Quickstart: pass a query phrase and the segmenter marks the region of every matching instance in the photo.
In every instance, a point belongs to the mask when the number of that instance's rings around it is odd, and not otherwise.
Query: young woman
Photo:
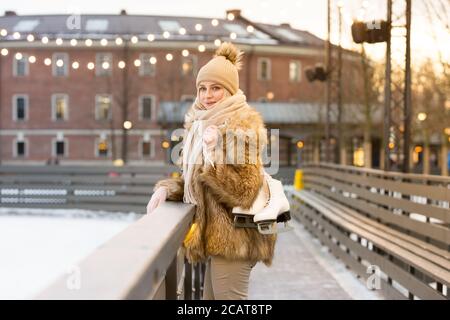
[[[217,50],[214,58],[201,68],[196,79],[197,98],[185,116],[185,135],[183,140],[182,159],[183,172],[181,177],[162,180],[155,185],[154,193],[147,207],[148,214],[165,200],[182,201],[196,205],[193,227],[184,242],[187,258],[191,263],[206,261],[206,268],[203,299],[247,299],[249,278],[253,267],[259,260],[269,266],[272,262],[276,238],[276,234],[261,234],[257,228],[239,228],[235,226],[232,211],[236,207],[247,209],[251,208],[263,186],[264,176],[261,154],[261,150],[267,142],[266,130],[261,115],[247,104],[245,95],[239,88],[239,80],[238,71],[241,67],[243,53],[230,43],[223,43]],[[228,142],[221,145],[218,153],[223,152],[222,157],[217,157],[218,141],[234,141],[241,139],[245,145],[244,154],[231,157],[231,148]],[[257,139],[249,139],[241,133],[256,133]],[[252,159],[252,153],[248,150],[256,150],[257,159]],[[237,162],[228,161],[231,158]]]

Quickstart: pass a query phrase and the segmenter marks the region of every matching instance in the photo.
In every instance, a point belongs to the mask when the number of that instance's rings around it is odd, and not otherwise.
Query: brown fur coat
[[[276,239],[276,235],[264,235],[259,233],[257,229],[251,228],[235,228],[231,211],[233,207],[238,206],[246,209],[251,207],[258,194],[263,182],[261,172],[262,165],[259,156],[257,163],[250,163],[248,149],[246,148],[244,164],[215,164],[215,168],[210,165],[203,166],[193,174],[193,190],[198,204],[196,210],[194,221],[198,226],[186,248],[186,255],[190,262],[204,261],[210,255],[219,255],[231,260],[248,260],[254,262],[261,261],[269,266],[272,262]],[[241,129],[245,131],[251,129],[256,131],[265,129],[261,115],[251,107],[249,112],[245,114],[239,114],[228,120],[226,129],[231,130]],[[184,180],[180,178],[170,178],[158,182],[155,186],[154,190],[161,186],[168,186],[168,201],[183,201]],[[264,141],[258,141],[258,154],[261,153],[262,146],[268,143],[264,134]]]

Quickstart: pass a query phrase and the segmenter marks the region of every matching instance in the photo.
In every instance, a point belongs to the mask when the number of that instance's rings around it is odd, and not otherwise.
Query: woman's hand
[[[151,213],[151,212],[161,204],[166,201],[167,197],[168,189],[167,187],[159,187],[153,194],[147,205],[147,214]]]
[[[217,126],[215,125],[211,125],[206,128],[203,134],[203,143],[207,149],[209,151],[213,149],[216,145],[217,144],[219,131]]]

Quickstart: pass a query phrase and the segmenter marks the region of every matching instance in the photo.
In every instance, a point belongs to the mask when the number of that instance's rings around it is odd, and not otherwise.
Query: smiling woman
[[[203,299],[224,300],[247,299],[250,273],[259,260],[269,266],[273,259],[276,235],[260,233],[257,228],[247,228],[236,225],[231,208],[241,206],[247,209],[252,206],[263,187],[265,179],[261,156],[263,148],[267,143],[267,133],[261,114],[247,104],[246,97],[239,87],[239,77],[238,72],[242,67],[243,52],[231,43],[224,42],[217,50],[213,58],[199,70],[196,81],[197,98],[185,115],[182,157],[182,177],[161,180],[154,186],[155,196],[150,199],[147,212],[151,213],[156,206],[166,200],[182,201],[196,205],[195,214],[190,231],[183,242],[187,257],[190,263],[206,262]],[[245,150],[239,152],[232,146],[235,141],[246,145]],[[226,143],[216,149],[219,141],[228,141],[225,135],[231,135],[230,144]],[[242,132],[253,133],[253,139],[246,139]],[[231,160],[235,153],[240,153],[240,159]]]

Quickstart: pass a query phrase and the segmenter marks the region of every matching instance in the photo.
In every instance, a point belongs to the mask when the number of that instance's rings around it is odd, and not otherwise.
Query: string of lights
[[[142,42],[151,42],[168,40],[173,39],[179,40],[186,39],[189,35],[185,27],[181,27],[178,31],[178,35],[171,34],[169,31],[165,31],[161,34],[154,34],[150,33],[142,34],[125,34],[120,36],[114,35],[103,35],[96,39],[91,35],[85,38],[80,35],[79,37],[65,36],[57,34],[53,35],[31,33],[23,34],[17,31],[8,30],[4,28],[0,29],[0,55],[5,57],[9,55],[10,51],[7,47],[11,47],[11,45],[6,46],[1,44],[26,40],[29,44],[39,42],[44,45],[60,47],[67,45],[71,47],[91,47],[97,45],[101,47],[122,47],[126,45],[136,45]],[[63,67],[66,62],[60,58],[54,62],[49,56],[42,59],[38,59],[33,55],[28,55],[24,49],[15,53],[14,58],[18,60],[28,57],[28,62],[32,64],[41,62],[46,66],[51,66],[53,62],[59,67]],[[224,40],[229,41],[235,40],[239,37],[235,32],[231,32],[227,37],[217,37],[213,42],[214,47],[219,47]],[[109,62],[103,62],[98,66],[93,62],[89,62],[84,65],[89,70],[93,70],[96,68],[101,68],[106,70],[112,67]],[[72,68],[76,70],[82,67],[79,61],[74,60],[67,62]],[[199,52],[205,52],[207,48],[207,43],[196,46]],[[174,53],[166,53],[165,59],[168,63],[174,59]],[[126,62],[121,60],[117,62],[117,66],[120,70],[126,67]],[[188,49],[183,49],[180,54],[184,57],[188,57],[191,53]],[[195,29],[198,33],[203,30],[203,26],[200,22],[195,25]],[[158,62],[157,57],[153,56],[149,58],[149,63],[153,65]],[[211,25],[216,28],[219,24],[219,19],[211,19]],[[136,67],[140,67],[142,63],[141,59],[137,59],[132,63]],[[255,28],[249,24],[246,29],[250,34],[254,32]],[[233,21],[235,18],[233,13],[228,13],[227,18],[228,21]]]

